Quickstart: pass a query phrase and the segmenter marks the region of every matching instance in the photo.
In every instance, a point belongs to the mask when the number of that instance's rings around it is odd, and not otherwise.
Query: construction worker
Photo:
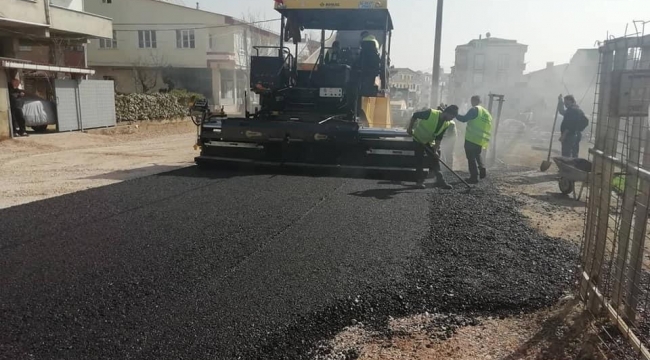
[[[578,158],[579,153],[579,146],[582,136],[582,132],[588,125],[588,120],[585,115],[576,102],[574,96],[570,95],[564,96],[564,99],[561,94],[558,98],[558,112],[563,116],[563,120],[561,124],[561,134],[560,141],[562,145],[562,157]]]
[[[417,187],[422,188],[426,187],[424,183],[425,179],[424,169],[425,161],[425,152],[429,153],[427,148],[437,155],[426,157],[430,171],[437,177],[434,186],[445,189],[452,189],[452,186],[446,182],[440,170],[440,145],[445,132],[450,126],[453,120],[458,114],[458,107],[454,105],[450,105],[443,110],[438,110],[430,109],[414,113],[408,126],[407,133],[412,136],[416,145],[415,155],[418,163],[417,172]]]
[[[363,31],[361,34],[361,47],[363,51],[364,47],[374,48],[375,52],[378,53],[379,51],[379,44],[375,36],[370,34],[368,31]]]
[[[471,97],[472,108],[463,116],[457,116],[458,121],[467,123],[465,138],[465,149],[470,176],[467,182],[471,184],[478,184],[479,178],[483,179],[487,176],[487,172],[481,157],[482,150],[486,149],[491,138],[492,124],[492,117],[488,110],[481,106],[481,101],[480,96],[476,95]]]
[[[377,94],[376,79],[380,72],[379,43],[374,35],[370,35],[368,31],[363,31],[361,37],[359,62],[360,78],[360,92],[361,96],[376,96]]]

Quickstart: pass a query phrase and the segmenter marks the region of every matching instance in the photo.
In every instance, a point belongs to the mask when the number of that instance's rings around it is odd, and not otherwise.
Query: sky
[[[444,2],[441,63],[447,72],[454,63],[455,47],[490,32],[493,37],[513,39],[528,46],[526,72],[542,69],[549,60],[558,64],[568,62],[578,48],[594,48],[597,40],[604,40],[608,35],[623,36],[629,23],[628,33],[637,32],[631,24],[632,20],[650,20],[650,0],[448,0]],[[388,4],[395,27],[392,49],[392,64],[398,67],[407,67],[417,70],[426,70],[432,68],[436,10],[436,0],[389,0]],[[242,18],[246,14],[252,13],[266,19],[279,18],[273,7],[273,0],[198,0],[202,9]],[[183,0],[188,7],[194,5],[197,0]],[[279,21],[268,24],[279,31]],[[650,22],[646,27],[646,33],[650,34]]]

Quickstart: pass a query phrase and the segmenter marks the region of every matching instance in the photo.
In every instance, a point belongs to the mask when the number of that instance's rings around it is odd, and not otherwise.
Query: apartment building
[[[407,68],[391,68],[389,71],[390,76],[391,100],[398,101],[405,101],[407,108],[421,108],[428,107],[430,103],[432,75],[426,72],[417,71]]]
[[[0,138],[11,136],[11,114],[9,109],[7,84],[11,78],[20,78],[27,91],[42,94],[45,98],[52,89],[44,85],[54,78],[71,78],[92,75],[92,70],[86,68],[85,53],[86,45],[89,39],[110,37],[112,33],[112,23],[110,18],[86,12],[83,0],[3,0],[0,15]]]
[[[449,80],[449,102],[460,104],[465,104],[472,95],[486,95],[491,92],[509,95],[516,92],[517,87],[523,80],[523,73],[526,67],[525,58],[528,46],[513,40],[492,37],[488,32],[485,37],[480,36],[466,44],[457,46],[455,53],[455,61]]]
[[[279,34],[248,24],[225,15],[156,0],[86,0],[86,6],[95,12],[114,19],[114,29],[111,39],[96,40],[89,44],[88,64],[96,70],[96,78],[113,79],[116,84],[116,91],[125,93],[158,91],[162,89],[182,88],[205,95],[215,106],[223,106],[229,112],[241,112],[245,93],[249,88],[249,57],[254,53],[253,46],[260,45],[264,46],[279,45]]]

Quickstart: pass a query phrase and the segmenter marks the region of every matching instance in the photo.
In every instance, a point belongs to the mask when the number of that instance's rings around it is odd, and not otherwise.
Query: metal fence
[[[650,359],[650,251],[647,230],[650,200],[650,126],[648,119],[650,100],[650,35],[645,35],[646,22],[634,22],[635,34],[619,38],[609,39],[600,45],[600,63],[592,131],[594,143],[589,155],[593,165],[589,180],[589,193],[581,255],[580,295],[589,311],[597,317],[605,315],[611,319],[610,325],[597,325],[603,344],[616,354],[615,358],[627,358]]]

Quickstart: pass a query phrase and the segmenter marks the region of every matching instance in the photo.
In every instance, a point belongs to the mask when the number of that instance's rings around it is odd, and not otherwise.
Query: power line
[[[242,23],[221,25],[204,26],[196,27],[175,28],[151,29],[157,31],[166,31],[189,30],[198,30],[207,29],[224,28],[238,26],[243,26],[252,25],[271,22],[279,21],[282,19],[277,19],[265,20]],[[112,25],[123,26],[158,26],[181,25],[185,25],[183,24],[155,23],[138,23],[124,24],[116,23]],[[135,32],[143,30],[141,29],[114,29],[114,31],[123,32]],[[264,29],[259,29],[262,30],[269,31]]]

